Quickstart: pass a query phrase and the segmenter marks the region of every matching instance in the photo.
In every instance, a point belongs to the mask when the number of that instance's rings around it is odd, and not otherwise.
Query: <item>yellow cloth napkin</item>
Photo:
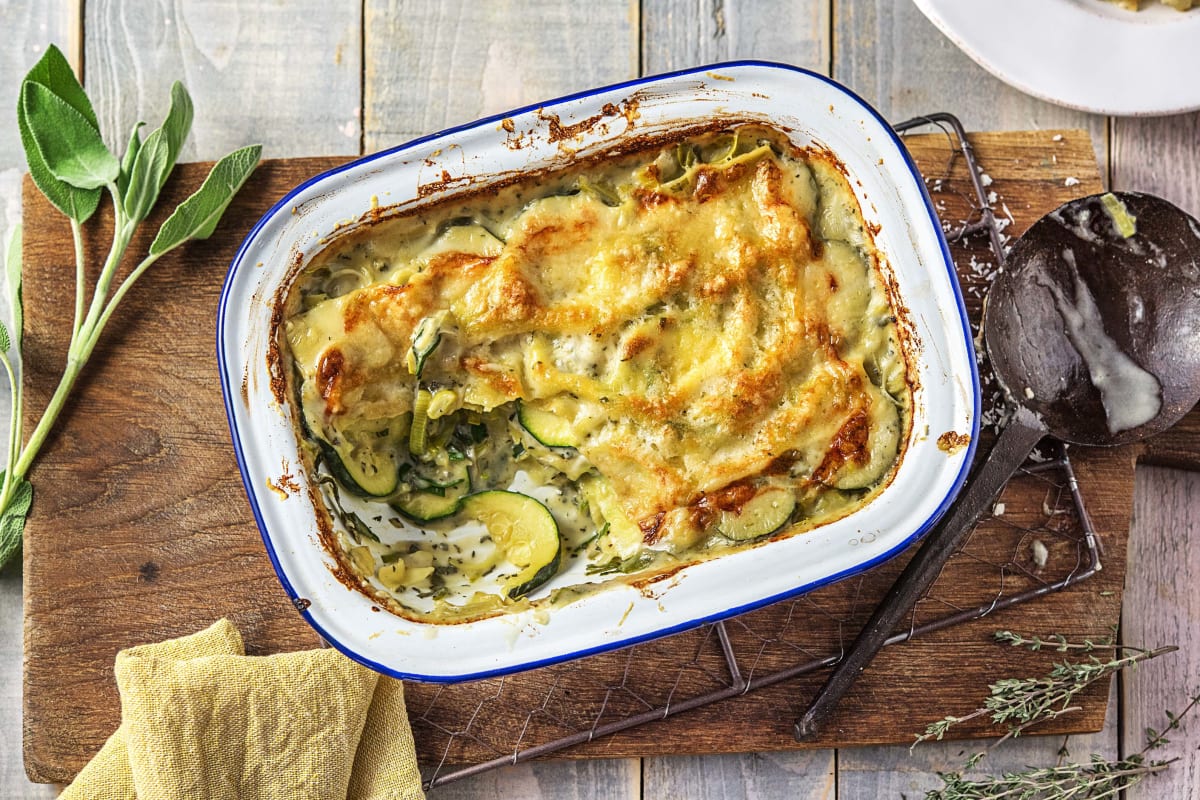
[[[115,671],[122,704],[122,724],[60,797],[66,800],[170,800],[174,798],[249,800],[256,798],[347,798],[351,800],[410,800],[424,798],[400,681],[378,675],[331,649],[255,657],[245,657],[241,636],[229,620],[221,620],[206,630],[174,640],[131,648],[117,654]]]

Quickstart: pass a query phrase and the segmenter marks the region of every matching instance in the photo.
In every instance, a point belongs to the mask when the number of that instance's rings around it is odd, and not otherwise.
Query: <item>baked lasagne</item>
[[[301,437],[344,577],[402,616],[433,622],[459,621],[568,598],[608,580],[650,580],[692,562],[802,531],[846,515],[872,499],[891,477],[908,435],[911,400],[904,330],[871,234],[838,160],[826,151],[797,149],[779,131],[744,126],[691,134],[585,160],[574,167],[398,214],[339,236],[297,275],[281,305],[279,341]]]

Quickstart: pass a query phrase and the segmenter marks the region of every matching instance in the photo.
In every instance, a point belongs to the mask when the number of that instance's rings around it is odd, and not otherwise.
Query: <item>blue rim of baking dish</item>
[[[861,573],[893,557],[927,533],[945,514],[965,483],[974,456],[980,428],[981,392],[972,335],[954,263],[945,236],[922,176],[897,132],[873,107],[848,88],[826,76],[801,67],[762,60],[736,60],[633,79],[532,104],[451,127],[348,162],[314,176],[293,188],[256,222],[243,241],[230,265],[219,301],[216,334],[217,356],[224,402],[239,471],[261,538],[276,574],[293,606],[323,640],[350,658],[379,673],[402,679],[434,683],[455,683],[513,674],[622,648],[727,619],[799,595]],[[368,658],[329,634],[307,609],[281,565],[258,502],[248,470],[234,410],[234,399],[224,344],[225,318],[232,284],[245,255],[256,240],[261,229],[306,188],[345,171],[434,140],[544,108],[667,79],[739,67],[754,67],[794,72],[822,82],[840,92],[878,122],[890,136],[921,195],[950,278],[950,286],[956,302],[971,374],[972,428],[965,458],[945,497],[928,518],[897,546],[867,561],[783,592],[655,631],[523,663],[459,675],[428,675],[404,672]]]

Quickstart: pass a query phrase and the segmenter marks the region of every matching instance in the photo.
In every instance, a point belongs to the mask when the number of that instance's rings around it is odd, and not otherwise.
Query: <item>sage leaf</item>
[[[59,49],[52,44],[25,77],[25,82],[36,82],[44,86],[79,112],[95,130],[100,131],[96,114],[85,91],[79,83],[73,70]]]
[[[6,565],[20,550],[23,532],[27,516],[32,502],[33,490],[31,485],[25,478],[17,477],[8,503],[0,517],[0,568]],[[5,473],[0,470],[0,481]]]
[[[194,116],[194,109],[192,101],[186,89],[181,82],[175,81],[171,88],[171,104],[167,115],[162,126],[168,141],[170,162],[172,166],[176,163],[184,141],[190,131]]]
[[[17,111],[18,129],[32,180],[47,199],[64,214],[82,224],[97,210],[101,195],[100,189],[79,189],[55,177],[47,165],[34,139],[23,104],[18,96]],[[51,45],[41,59],[28,73],[25,80],[45,85],[76,110],[94,127],[98,127],[94,110],[66,60],[58,49]]]
[[[189,239],[205,239],[211,235],[234,196],[251,174],[261,157],[261,145],[252,145],[232,152],[216,163],[199,189],[178,206],[168,219],[163,223],[149,249],[150,254],[156,256],[173,249]]]
[[[177,81],[173,85],[171,91],[171,105],[162,125],[149,134],[134,157],[127,188],[123,198],[124,210],[130,221],[135,224],[145,219],[157,200],[160,192],[175,164],[184,140],[190,129],[194,113],[191,99],[183,85]]]
[[[26,156],[26,160],[32,180],[45,197],[62,213],[80,223],[84,222],[91,217],[98,207],[102,193],[100,189],[86,190],[79,189],[55,178],[41,155],[31,133],[21,104],[18,102],[18,128]]]
[[[18,354],[21,348],[23,332],[22,262],[22,229],[19,224],[13,230],[9,240],[5,261],[5,274],[11,320],[13,325],[13,336]],[[14,393],[17,387],[13,387]]]
[[[123,204],[126,216],[134,224],[141,222],[149,213],[157,199],[160,185],[159,178],[169,173],[169,148],[160,127],[149,134],[135,155],[126,190],[123,195]]]
[[[85,116],[70,104],[40,83],[28,81],[22,85],[21,104],[30,133],[49,171],[58,179],[80,189],[97,189],[114,181],[120,173],[120,163],[105,145],[99,133]]]
[[[128,186],[135,159],[141,147],[140,128],[144,126],[144,122],[139,121],[134,126],[131,132],[127,148],[121,163],[121,171],[116,182],[119,196],[123,197]]]

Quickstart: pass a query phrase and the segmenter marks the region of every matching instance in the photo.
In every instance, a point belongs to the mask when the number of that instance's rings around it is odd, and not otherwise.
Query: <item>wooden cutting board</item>
[[[215,316],[220,287],[235,250],[254,222],[291,187],[341,160],[315,158],[265,162],[242,191],[213,237],[165,258],[143,277],[114,318],[31,476],[37,491],[25,543],[24,751],[28,773],[36,781],[69,781],[117,726],[120,709],[111,666],[119,648],[191,633],[226,615],[240,627],[251,655],[320,646],[275,579],[245,498],[229,439],[215,361]],[[849,697],[818,746],[908,741],[931,720],[973,709],[996,677],[1041,674],[1053,654],[1033,654],[989,643],[995,628],[1102,638],[1118,623],[1135,462],[1142,457],[1184,467],[1200,467],[1200,412],[1147,448],[1072,451],[1088,507],[1105,546],[1104,571],[1079,585],[1002,613],[888,648]],[[702,686],[712,672],[712,634],[702,630],[569,666],[447,689],[409,684],[408,693],[422,763],[476,763],[514,751],[514,730],[527,729],[522,747],[671,702],[683,686]],[[573,757],[748,751],[792,748],[791,724],[825,675],[820,672],[574,748]],[[1101,188],[1091,143],[1081,131],[975,134],[973,142],[1011,236],[1060,203]],[[70,325],[72,260],[70,227],[26,181],[25,196],[26,411],[41,410],[57,382]],[[752,669],[783,668],[844,644],[903,564],[905,555],[867,574],[728,626]],[[1027,562],[1028,536],[1008,536],[1025,514],[1039,515],[1049,498],[1045,486],[1033,481],[1006,490],[1008,514],[984,524],[939,582],[929,606],[970,607],[978,602],[979,583],[998,570],[1013,584],[1037,579]],[[960,162],[941,134],[908,138],[942,218],[952,223],[972,214]],[[991,264],[983,240],[954,247],[971,314],[976,315]],[[1083,709],[1042,728],[1044,733],[1095,730],[1102,724],[1108,687],[1099,685],[1082,698]],[[208,165],[183,165],[165,189],[171,207],[201,182]],[[102,216],[86,230],[90,263],[101,261],[112,220]],[[159,220],[151,220],[130,252],[143,252]],[[988,729],[978,724],[960,733],[977,737]]]

